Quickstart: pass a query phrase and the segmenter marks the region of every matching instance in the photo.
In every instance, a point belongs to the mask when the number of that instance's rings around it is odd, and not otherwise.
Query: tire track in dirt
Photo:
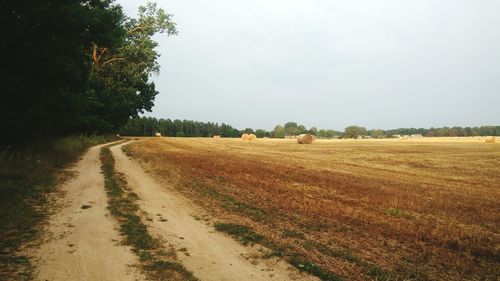
[[[182,249],[179,253],[179,260],[202,281],[246,280],[320,280],[315,277],[301,273],[282,260],[276,259],[261,259],[262,254],[254,247],[245,247],[229,237],[218,232],[211,226],[193,217],[203,217],[203,211],[198,208],[187,199],[173,190],[173,187],[166,185],[160,185],[154,178],[147,174],[139,164],[131,160],[120,150],[124,144],[120,144],[111,148],[116,164],[116,170],[125,174],[128,184],[139,197],[141,208],[149,217],[155,219],[150,225],[150,231],[155,235],[163,239],[177,250]]]
[[[143,280],[144,278],[137,267],[131,266],[139,264],[129,247],[118,245],[122,238],[117,230],[118,224],[109,214],[107,207],[107,199],[104,187],[104,179],[100,169],[100,161],[99,154],[102,144],[91,148],[76,165],[69,171],[76,172],[76,176],[61,187],[63,194],[58,200],[59,204],[64,205],[55,214],[50,217],[47,232],[51,236],[34,253],[34,258],[37,270],[34,275],[36,280],[126,280]]]

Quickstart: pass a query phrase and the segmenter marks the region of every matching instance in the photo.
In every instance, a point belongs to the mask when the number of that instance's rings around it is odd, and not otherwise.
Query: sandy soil
[[[141,209],[154,221],[150,224],[150,231],[155,235],[163,239],[177,250],[180,261],[201,280],[215,280],[219,281],[230,280],[319,280],[314,277],[300,273],[285,262],[277,259],[259,259],[262,254],[258,251],[258,247],[245,247],[231,238],[214,230],[213,226],[196,219],[204,216],[203,211],[196,207],[187,199],[173,190],[171,186],[164,184],[160,184],[152,177],[145,172],[139,164],[131,160],[121,151],[123,144],[110,148],[115,158],[117,171],[124,173],[129,185],[140,198]]]
[[[47,240],[34,252],[34,259],[38,271],[35,275],[35,280],[144,280],[137,267],[130,266],[138,263],[130,248],[117,244],[122,240],[117,229],[118,223],[112,219],[107,209],[107,200],[104,188],[104,180],[100,170],[100,162],[99,155],[101,146],[97,146],[90,149],[71,171],[76,172],[76,176],[62,186],[63,196],[57,201],[64,206],[49,219]]]

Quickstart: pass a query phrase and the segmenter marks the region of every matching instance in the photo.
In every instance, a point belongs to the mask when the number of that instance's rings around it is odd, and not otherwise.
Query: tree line
[[[158,54],[155,50],[157,44],[152,38],[156,33],[177,34],[176,28],[171,16],[151,2],[140,7],[136,18],[126,17],[121,7],[110,0],[69,0],[63,1],[41,0],[1,1],[2,32],[1,39],[3,75],[0,84],[4,96],[0,108],[0,122],[4,134],[2,139],[4,143],[13,144],[23,141],[74,134],[101,134],[115,131],[126,123],[130,117],[151,110],[155,97],[158,93],[149,78],[159,72]]]
[[[160,132],[163,136],[178,137],[211,137],[217,135],[224,137],[241,137],[241,132],[229,125],[223,123],[221,124],[210,122],[201,122],[189,120],[181,120],[177,119],[173,120],[169,119],[160,119],[149,117],[143,117],[139,118],[132,118],[119,130],[119,134],[125,136],[152,136]]]
[[[428,137],[480,136],[500,136],[500,126],[461,127],[423,128],[403,128],[387,130],[376,129],[368,130],[364,127],[358,126],[348,126],[343,131],[339,131],[328,129],[319,129],[316,127],[307,128],[303,125],[293,122],[288,122],[283,125],[276,125],[273,130],[269,131],[262,129],[257,129],[247,128],[239,130],[225,123],[220,124],[211,122],[201,122],[189,120],[183,120],[159,119],[151,117],[142,117],[138,118],[131,118],[119,131],[120,134],[126,136],[152,136],[156,133],[160,133],[165,136],[178,137],[211,137],[217,135],[224,137],[240,137],[242,133],[254,134],[260,138],[266,137],[275,138],[284,138],[288,136],[296,136],[300,134],[311,134],[321,138],[355,138],[360,137],[383,138],[390,138],[399,135],[413,135],[417,134]]]
[[[420,134],[427,137],[456,137],[479,136],[500,136],[500,126],[481,126],[477,127],[453,127],[431,128],[427,129],[423,128],[403,128],[384,131],[386,136],[392,136],[397,134],[401,135],[405,135]]]

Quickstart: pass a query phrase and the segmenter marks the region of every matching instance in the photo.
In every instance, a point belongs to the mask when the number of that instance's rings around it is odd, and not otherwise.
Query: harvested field
[[[453,280],[474,279],[497,280],[500,276],[500,145],[488,143],[478,138],[427,138],[401,141],[395,140],[317,140],[313,145],[299,146],[296,140],[264,140],[257,142],[243,142],[239,139],[222,139],[216,143],[212,139],[173,138],[165,139],[145,138],[130,145],[126,151],[160,178],[175,185],[179,190],[210,211],[222,221],[248,227],[264,238],[258,240],[300,269],[306,270],[326,280],[346,279],[351,280],[388,279]]]

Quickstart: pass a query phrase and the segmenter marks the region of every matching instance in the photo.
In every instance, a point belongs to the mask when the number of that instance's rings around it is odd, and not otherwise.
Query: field
[[[311,145],[299,145],[293,140],[258,140],[254,142],[243,142],[238,139],[164,138],[145,138],[126,146],[126,152],[141,161],[144,167],[163,181],[174,185],[177,189],[210,212],[220,221],[217,228],[239,238],[243,242],[257,242],[271,249],[273,255],[281,256],[299,269],[315,274],[324,280],[365,280],[369,279],[388,280],[416,279],[423,280],[456,280],[469,279],[498,280],[500,276],[500,144],[488,144],[477,138],[429,138],[409,140],[320,140]]]

